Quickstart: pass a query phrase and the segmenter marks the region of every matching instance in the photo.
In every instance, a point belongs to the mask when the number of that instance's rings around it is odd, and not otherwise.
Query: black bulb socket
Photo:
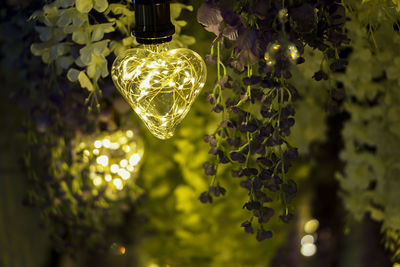
[[[132,33],[136,38],[137,42],[143,44],[157,44],[172,41],[172,36],[175,32],[175,28],[171,21],[170,16],[170,0],[134,0],[135,20],[135,25],[133,29]]]

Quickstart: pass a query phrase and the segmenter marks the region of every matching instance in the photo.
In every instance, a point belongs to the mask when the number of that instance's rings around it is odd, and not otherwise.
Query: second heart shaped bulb
[[[167,139],[172,137],[177,126],[184,118],[197,97],[204,86],[206,79],[206,66],[203,60],[196,52],[186,48],[170,49],[167,42],[162,44],[157,44],[145,45],[140,48],[129,49],[122,53],[114,62],[112,68],[112,78],[117,88],[134,110],[144,122],[153,135],[161,139]]]

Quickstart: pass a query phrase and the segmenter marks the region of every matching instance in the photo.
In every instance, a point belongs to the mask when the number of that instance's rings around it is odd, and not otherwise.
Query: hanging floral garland
[[[316,69],[313,78],[317,80],[328,80],[329,72],[341,70],[347,65],[347,61],[339,57],[341,47],[349,42],[344,30],[345,10],[340,1],[237,1],[233,4],[229,1],[206,1],[198,10],[197,18],[207,31],[213,32],[216,36],[211,49],[211,53],[207,56],[208,62],[217,64],[217,80],[214,88],[208,99],[213,106],[212,110],[221,116],[220,123],[214,133],[205,137],[205,141],[209,143],[211,147],[209,154],[215,155],[214,159],[204,164],[205,173],[213,177],[208,191],[201,194],[200,200],[205,203],[225,194],[222,178],[218,176],[218,169],[221,164],[228,164],[233,167],[232,177],[241,179],[240,185],[249,191],[248,200],[243,207],[251,212],[251,217],[241,225],[247,233],[255,233],[254,226],[258,223],[256,239],[260,241],[272,237],[272,232],[263,227],[276,212],[267,203],[276,201],[282,203],[282,208],[277,214],[285,224],[293,218],[289,205],[297,191],[296,183],[289,177],[288,172],[293,160],[297,157],[297,150],[288,138],[291,128],[294,124],[295,110],[292,103],[298,98],[298,92],[291,82],[291,67],[304,62],[303,52],[306,45],[324,52],[320,70]]]
[[[331,98],[327,109],[336,111],[344,97],[344,89],[335,83],[339,80],[352,90],[351,81],[343,78],[336,79],[338,73],[344,72],[347,65],[347,56],[341,49],[350,42],[344,27],[346,20],[345,4],[348,11],[353,11],[350,1],[272,1],[250,0],[233,1],[204,1],[197,13],[198,22],[215,35],[210,54],[205,57],[208,64],[215,64],[216,81],[207,98],[219,119],[216,129],[203,139],[212,147],[209,151],[211,159],[203,165],[206,174],[212,177],[208,190],[199,195],[201,203],[213,202],[214,198],[227,194],[226,186],[228,178],[222,175],[228,170],[241,187],[248,191],[248,198],[242,207],[250,212],[249,218],[241,224],[247,233],[256,233],[256,239],[260,241],[272,237],[272,232],[267,223],[274,215],[287,224],[295,215],[290,204],[298,189],[289,170],[299,151],[290,137],[293,130],[297,99],[304,100],[305,88],[296,88],[292,79],[293,69],[308,59],[311,49],[317,50],[320,63],[307,79],[326,80]],[[123,177],[133,177],[141,154],[132,149],[137,140],[127,130],[117,131],[119,125],[138,127],[128,123],[127,107],[121,99],[113,99],[105,81],[110,75],[108,61],[137,43],[130,35],[135,15],[128,3],[119,4],[102,1],[57,0],[51,2],[32,15],[40,40],[31,46],[31,52],[53,68],[52,86],[58,74],[88,90],[86,94],[73,89],[63,81],[61,90],[44,96],[51,103],[32,106],[32,122],[27,128],[36,128],[36,134],[27,136],[33,148],[26,160],[29,167],[40,166],[42,159],[50,155],[46,163],[49,167],[37,173],[31,172],[36,192],[30,194],[26,202],[40,204],[53,227],[54,239],[61,249],[67,250],[82,244],[90,248],[108,249],[101,236],[111,224],[100,222],[111,202],[124,210],[129,202],[130,209],[142,190]],[[348,208],[360,216],[367,211],[373,212],[375,219],[384,221],[384,230],[388,238],[389,247],[397,254],[398,229],[393,225],[393,218],[372,204],[366,205],[360,210],[352,198],[347,196]],[[354,124],[362,123],[353,117],[351,124],[347,124],[343,135],[350,138],[342,156],[351,163],[339,179],[345,192],[353,192],[348,182],[356,177],[352,171],[357,162],[351,162],[353,137]],[[189,6],[172,3],[172,19],[177,31],[173,41],[178,47],[195,43],[192,37],[179,34],[186,21],[177,20],[183,9],[193,10]],[[361,1],[374,6],[381,4],[398,10],[399,1]],[[373,38],[378,25],[373,21],[367,25],[370,42],[379,45]],[[346,108],[350,114],[359,113],[358,105],[347,99]],[[56,93],[68,91],[71,98],[64,105]],[[395,60],[388,71],[390,81],[396,81]],[[379,205],[389,205],[393,201],[380,195]],[[85,111],[93,106],[102,111],[99,116]],[[91,236],[86,238],[88,225],[96,225]],[[349,91],[352,96],[365,100],[358,92]],[[67,165],[56,159],[61,157],[69,158]],[[94,205],[93,213],[87,213],[89,202]],[[61,117],[65,124],[52,127]],[[79,125],[85,125],[88,129],[75,131]],[[393,122],[389,127],[395,133],[397,128]],[[65,135],[65,138],[54,138],[55,133]],[[128,192],[132,193],[115,197],[115,193]],[[359,51],[348,59],[364,55]],[[40,152],[35,165],[36,148]],[[113,217],[117,225],[120,213]],[[48,179],[48,186],[43,186],[43,179]],[[99,190],[105,185],[110,192]],[[351,37],[357,40],[357,35],[351,31]],[[354,70],[351,64],[345,73]],[[74,106],[74,112],[68,111],[69,106]],[[84,217],[83,223],[74,219]],[[367,195],[361,203],[371,199]],[[387,110],[389,116],[396,112]],[[81,176],[81,181],[71,179]],[[65,216],[72,220],[63,222]],[[358,189],[365,190],[365,183]],[[127,141],[118,141],[125,136]]]
[[[39,35],[40,41],[34,42],[30,47],[31,52],[49,66],[49,70],[43,70],[36,61],[35,73],[30,73],[33,87],[19,93],[17,98],[19,102],[24,103],[29,99],[28,112],[25,120],[26,138],[30,146],[25,157],[26,167],[32,186],[25,200],[25,204],[40,207],[43,220],[50,231],[51,238],[57,250],[74,254],[80,250],[98,253],[122,248],[117,241],[124,243],[127,239],[115,228],[124,224],[124,216],[132,214],[136,201],[145,193],[136,183],[144,151],[143,141],[139,134],[139,127],[132,122],[128,106],[121,97],[113,97],[113,88],[103,78],[109,76],[107,59],[119,54],[128,47],[137,45],[133,37],[129,35],[135,13],[130,10],[130,4],[110,4],[106,1],[65,1],[57,0],[44,5],[42,9],[33,13],[31,17],[37,24],[34,28]],[[175,25],[177,34],[173,38],[174,45],[183,47],[194,42],[194,38],[180,33],[181,27],[185,26],[185,22],[177,20],[182,10],[192,10],[191,6],[180,4],[172,4],[172,20]],[[88,91],[87,95],[75,86],[75,82]],[[45,92],[39,94],[33,93],[45,88]]]

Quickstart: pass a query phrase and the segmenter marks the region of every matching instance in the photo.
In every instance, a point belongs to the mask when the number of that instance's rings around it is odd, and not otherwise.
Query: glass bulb
[[[112,68],[112,77],[116,87],[143,121],[152,134],[161,139],[167,139],[172,137],[177,126],[184,118],[201,90],[204,86],[206,79],[206,66],[203,60],[196,52],[185,48],[169,49],[168,43],[153,45],[145,45],[142,47],[129,49],[122,53],[114,62]]]
[[[274,42],[269,45],[264,55],[264,59],[266,60],[267,65],[271,66],[275,65],[278,60],[287,59],[288,59],[293,62],[297,60],[298,59],[300,55],[298,50],[296,46],[295,45],[290,43],[282,44],[278,42]]]

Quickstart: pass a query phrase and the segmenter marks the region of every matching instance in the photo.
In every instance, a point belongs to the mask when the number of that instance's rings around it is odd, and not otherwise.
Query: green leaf
[[[36,56],[40,56],[42,54],[43,48],[42,50],[42,45],[37,43],[33,43],[30,47],[32,54]]]
[[[57,59],[57,64],[64,69],[68,69],[72,64],[74,61],[74,59],[70,56],[62,56]]]
[[[90,92],[94,90],[94,87],[90,80],[87,76],[84,71],[81,71],[78,76],[78,79],[80,84],[82,88],[88,88],[86,89]]]
[[[68,9],[63,10],[60,12],[60,16],[58,20],[57,21],[57,26],[62,27],[64,27],[71,24],[72,22],[72,20],[78,12],[77,12],[75,8],[70,8]]]
[[[74,82],[78,81],[78,77],[80,73],[80,71],[76,69],[72,68],[68,70],[67,77],[69,81]]]
[[[86,64],[83,63],[81,59],[81,57],[79,57],[75,60],[75,64],[80,67],[82,68],[86,67]]]
[[[88,13],[93,7],[93,0],[76,0],[76,7],[79,12],[84,13]]]
[[[113,26],[114,23],[106,23],[102,24],[96,25],[92,33],[92,38],[90,39],[94,42],[99,41],[104,38],[104,33],[108,33],[113,31],[115,30]]]
[[[72,39],[75,43],[80,44],[82,45],[87,43],[88,41],[88,37],[86,32],[78,30],[79,31],[74,31],[72,34]]]
[[[85,65],[89,65],[92,59],[92,55],[93,51],[91,46],[86,46],[81,49],[80,50],[80,56],[81,62]]]
[[[57,0],[56,3],[56,4],[61,6],[63,8],[67,8],[72,6],[74,2],[74,0]]]
[[[172,3],[171,6],[171,19],[174,20],[179,17],[183,9],[186,9],[190,11],[193,11],[193,7],[192,6],[188,6],[180,3]]]
[[[58,47],[56,46],[52,46],[50,50],[50,52],[52,60],[56,60],[58,57]]]
[[[35,29],[39,34],[40,36],[40,40],[43,42],[49,41],[52,37],[51,27],[44,27],[36,26]]]
[[[72,22],[73,20],[73,25],[76,26],[80,27],[81,26],[87,21],[88,21],[88,14],[85,14],[77,12],[75,16],[73,17]]]
[[[100,70],[95,62],[92,62],[87,68],[87,73],[89,77],[95,80],[98,80],[100,77]]]
[[[109,53],[108,44],[109,40],[104,40],[93,44],[92,47],[93,52],[98,55],[102,55],[107,56]]]
[[[96,28],[93,30],[91,38],[91,41],[95,42],[96,41],[100,41],[104,36],[104,32],[103,28],[97,25],[96,24]]]
[[[185,44],[187,46],[189,46],[195,44],[196,40],[194,37],[186,35],[181,35],[180,38],[181,42]]]
[[[110,4],[110,9],[115,15],[119,15],[124,14],[125,10],[127,9],[126,6],[127,5],[117,4]]]
[[[108,1],[106,0],[94,0],[94,9],[99,12],[101,13],[105,11],[107,9],[108,5]]]

